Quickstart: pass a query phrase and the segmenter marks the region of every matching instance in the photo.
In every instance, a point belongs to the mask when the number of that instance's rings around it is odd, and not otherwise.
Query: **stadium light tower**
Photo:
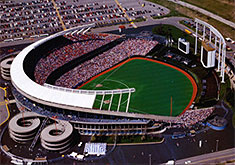
[[[224,83],[225,62],[226,54],[226,44],[224,38],[219,31],[209,24],[203,21],[196,18],[195,17],[196,27],[195,47],[195,56],[197,53],[197,46],[198,32],[199,24],[203,26],[203,34],[202,43],[204,43],[201,47],[201,62],[203,66],[203,67],[208,68],[213,67],[215,62],[216,54],[217,52],[218,54],[218,58],[217,56],[218,64],[217,69],[218,73],[220,70],[220,77],[222,77],[222,78],[221,82]],[[206,28],[209,29],[209,41],[206,37]],[[214,44],[212,42],[212,33],[215,37]],[[218,47],[217,48],[217,43],[219,43]],[[207,49],[206,47],[205,45],[207,45]],[[204,54],[207,53],[206,55]],[[207,60],[202,60],[205,59]]]

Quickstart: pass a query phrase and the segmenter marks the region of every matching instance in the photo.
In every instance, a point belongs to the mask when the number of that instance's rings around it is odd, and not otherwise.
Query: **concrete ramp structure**
[[[18,114],[11,119],[9,123],[9,133],[11,138],[15,141],[20,143],[24,143],[34,139],[41,122],[39,118],[37,117],[41,116],[33,112],[24,112]]]
[[[42,131],[40,136],[41,140],[41,145],[46,149],[52,151],[64,151],[70,148],[73,136],[73,128],[71,124],[69,122],[63,121],[62,122],[61,120],[56,123],[48,126]]]

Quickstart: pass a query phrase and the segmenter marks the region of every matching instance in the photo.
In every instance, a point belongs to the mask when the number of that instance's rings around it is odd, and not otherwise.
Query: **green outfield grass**
[[[171,105],[170,101],[172,96],[173,102],[173,107],[172,116],[177,116],[181,114],[190,102],[194,91],[193,86],[190,80],[181,72],[175,69],[165,65],[151,61],[146,60],[142,59],[133,59],[128,62],[113,69],[112,69],[106,73],[101,75],[85,84],[81,89],[94,89],[99,90],[132,88],[136,88],[136,92],[132,93],[128,112],[143,113],[170,116],[170,109]],[[125,111],[127,103],[128,94],[123,94],[121,102],[120,111]],[[111,110],[116,110],[117,108],[119,98],[119,94],[114,95],[111,107]],[[93,107],[99,109],[102,96],[97,96]],[[110,100],[111,95],[106,95],[104,100]],[[102,109],[108,109],[108,104],[103,104]],[[102,87],[96,87],[97,84],[102,84]]]

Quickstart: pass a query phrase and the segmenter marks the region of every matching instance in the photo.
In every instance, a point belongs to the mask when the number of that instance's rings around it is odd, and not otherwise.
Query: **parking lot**
[[[61,17],[64,24],[66,28],[71,28],[80,25],[91,23],[95,23],[97,27],[119,24],[128,23],[131,21],[127,17],[134,21],[136,19],[140,18],[144,20],[152,15],[164,15],[170,12],[169,10],[161,6],[148,2],[141,0],[142,1],[128,0],[122,0],[118,1],[125,11],[128,16],[126,16],[122,9],[117,5],[115,1],[103,0],[93,1],[95,0],[71,0],[67,1],[61,0],[56,1],[56,5]],[[48,0],[37,0],[33,1],[27,0],[21,0],[17,1],[0,1],[0,42],[13,42],[25,40],[34,40],[40,37],[45,37],[49,35],[57,32],[63,30],[62,23],[59,18],[56,11],[52,1]]]

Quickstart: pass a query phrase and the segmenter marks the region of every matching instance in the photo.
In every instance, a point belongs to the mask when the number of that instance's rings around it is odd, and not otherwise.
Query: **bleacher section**
[[[72,41],[62,36],[58,36],[58,37],[52,39],[47,42],[42,44],[35,48],[31,51],[29,53],[24,60],[23,67],[24,71],[28,77],[34,81],[35,81],[34,73],[35,73],[34,69],[32,68],[35,68],[38,62],[41,58],[47,58],[47,57],[55,48],[59,48],[67,45],[72,43]]]
[[[90,60],[86,61],[78,66],[72,70],[71,70],[62,76],[57,80],[55,84],[59,86],[67,87],[68,88],[72,88],[77,86],[77,84],[81,84],[80,85],[88,80],[92,77],[96,75],[113,66],[129,57],[133,56],[134,55],[139,55],[143,56],[147,54],[150,50],[158,44],[158,42],[156,41],[140,39],[129,39],[127,40],[107,51],[102,53],[102,54],[95,57]]]
[[[92,51],[117,39],[120,36],[114,35],[110,35],[104,38],[100,35],[99,35],[91,33],[83,35],[81,34],[75,35],[70,35],[67,37],[71,42],[71,36],[74,43],[66,45],[66,46],[59,48],[55,49],[49,52],[51,53],[45,58],[41,58],[37,64],[35,68],[35,74],[34,72],[35,81],[41,85],[45,83],[47,78],[53,71],[62,66],[68,62],[73,60],[76,58],[86,54]]]

